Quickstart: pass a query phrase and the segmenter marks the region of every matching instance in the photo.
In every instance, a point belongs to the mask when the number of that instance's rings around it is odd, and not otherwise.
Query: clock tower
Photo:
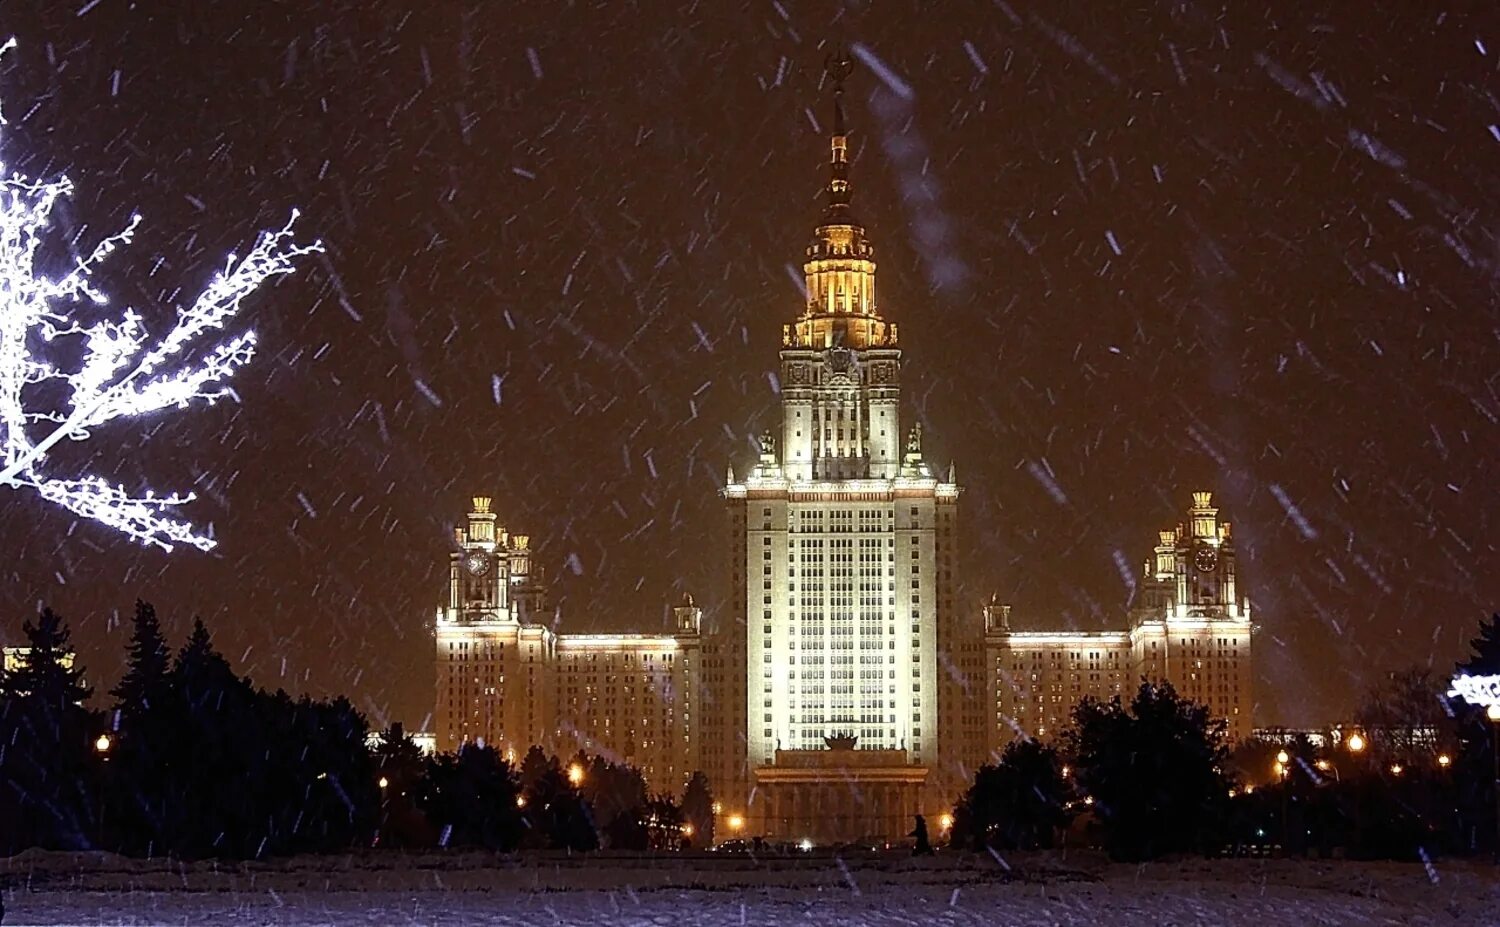
[[[727,813],[756,835],[834,842],[872,835],[905,835],[913,813],[942,814],[984,759],[984,704],[975,696],[984,680],[982,626],[977,615],[961,615],[955,604],[958,488],[951,466],[944,475],[925,457],[920,423],[903,430],[899,410],[902,357],[896,324],[886,319],[877,300],[875,249],[851,206],[849,147],[843,96],[848,60],[829,63],[834,98],[823,212],[804,251],[805,298],[781,333],[781,422],[763,437],[757,461],[738,479],[731,468],[726,487],[732,567],[729,620],[709,659],[720,731],[705,738],[710,778]]]

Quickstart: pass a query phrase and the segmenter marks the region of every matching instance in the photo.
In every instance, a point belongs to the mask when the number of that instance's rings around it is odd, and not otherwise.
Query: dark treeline
[[[693,774],[681,798],[649,794],[639,769],[580,754],[565,762],[534,747],[516,768],[490,747],[468,746],[457,753],[425,758],[399,726],[382,733],[371,749],[366,719],[344,698],[324,701],[258,689],[215,650],[208,629],[198,620],[188,640],[174,653],[151,605],[137,602],[127,670],[106,710],[91,709],[82,666],[75,664],[66,623],[49,609],[23,625],[25,657],[0,679],[0,856],[27,848],[104,849],[133,855],[244,858],[377,846],[442,847],[670,850],[712,839],[712,797],[702,773]]]
[[[1483,709],[1446,696],[1449,677],[1426,668],[1394,673],[1370,689],[1355,716],[1356,727],[1317,745],[1304,735],[1281,743],[1251,739],[1229,751],[1222,722],[1166,685],[1143,684],[1131,698],[1081,702],[1058,747],[1023,739],[1009,745],[996,763],[982,767],[954,809],[952,841],[961,847],[1004,849],[1049,848],[1067,840],[1103,845],[1117,859],[1140,860],[1172,853],[1313,855],[1426,860],[1440,854],[1500,853],[1500,769],[1496,757],[1500,720],[1491,720]],[[1500,676],[1500,617],[1482,624],[1470,657],[1456,667],[1458,673]]]

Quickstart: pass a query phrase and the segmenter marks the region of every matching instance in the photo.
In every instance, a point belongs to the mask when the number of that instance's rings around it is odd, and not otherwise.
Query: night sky
[[[1500,460],[1500,16],[1490,4],[1158,4],[682,2],[8,2],[0,26],[21,44],[0,61],[6,166],[39,176],[68,172],[80,189],[57,225],[56,267],[141,210],[144,231],[104,269],[103,286],[160,328],[226,256],[301,206],[303,238],[322,237],[329,252],[253,299],[246,323],[262,335],[262,354],[235,383],[241,401],[120,423],[57,458],[137,488],[196,490],[188,515],[222,540],[214,553],[148,550],[15,491],[0,490],[0,637],[11,640],[39,601],[65,612],[93,681],[106,689],[118,675],[135,597],[154,600],[175,640],[200,613],[233,663],[265,686],[348,695],[376,721],[421,726],[433,704],[430,623],[443,589],[452,526],[474,493],[492,494],[503,522],[539,546],[569,630],[660,630],[684,589],[716,616],[727,576],[721,488],[727,463],[749,464],[755,435],[775,421],[779,328],[800,310],[800,257],[819,212],[829,104],[820,76],[828,39],[851,42],[864,60],[849,89],[855,207],[877,247],[882,314],[899,323],[906,354],[904,415],[923,421],[929,460],[955,463],[963,485],[963,589],[973,616],[992,590],[1016,606],[1015,623],[1047,629],[1119,625],[1155,531],[1179,520],[1193,489],[1212,488],[1235,531],[1257,623],[1258,723],[1314,724],[1341,718],[1379,672],[1421,662],[1446,670],[1500,596],[1496,460]]]

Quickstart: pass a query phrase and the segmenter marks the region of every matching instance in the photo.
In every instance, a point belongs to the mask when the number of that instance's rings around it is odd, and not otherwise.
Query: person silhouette
[[[924,815],[919,814],[915,816],[915,828],[908,836],[915,838],[915,844],[913,848],[913,856],[922,856],[933,855],[933,849],[930,843]]]

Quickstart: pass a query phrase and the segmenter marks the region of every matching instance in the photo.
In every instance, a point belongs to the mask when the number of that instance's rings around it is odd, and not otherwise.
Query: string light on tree
[[[0,163],[0,486],[30,492],[83,518],[98,522],[143,543],[169,550],[181,543],[209,551],[216,542],[170,514],[194,498],[193,494],[136,493],[91,474],[75,477],[58,476],[48,465],[48,455],[60,442],[88,442],[102,425],[203,401],[210,404],[231,394],[226,381],[253,358],[257,335],[249,329],[204,349],[202,339],[236,319],[246,298],[270,278],[290,273],[297,258],[323,250],[320,242],[300,246],[291,239],[297,211],[279,231],[263,232],[244,258],[232,256],[191,304],[178,308],[174,326],[159,339],[151,338],[141,315],[130,309],[114,320],[96,317],[109,300],[93,279],[101,263],[117,249],[131,242],[142,218],[135,214],[122,230],[101,240],[62,277],[50,278],[37,267],[37,254],[58,201],[71,195],[74,187],[66,176],[48,182],[6,171]],[[76,366],[57,366],[54,357],[79,357]],[[0,51],[15,47],[12,39]]]
[[[1452,679],[1447,694],[1448,698],[1460,698],[1472,705],[1485,708],[1500,706],[1500,675],[1474,675],[1460,674]]]

